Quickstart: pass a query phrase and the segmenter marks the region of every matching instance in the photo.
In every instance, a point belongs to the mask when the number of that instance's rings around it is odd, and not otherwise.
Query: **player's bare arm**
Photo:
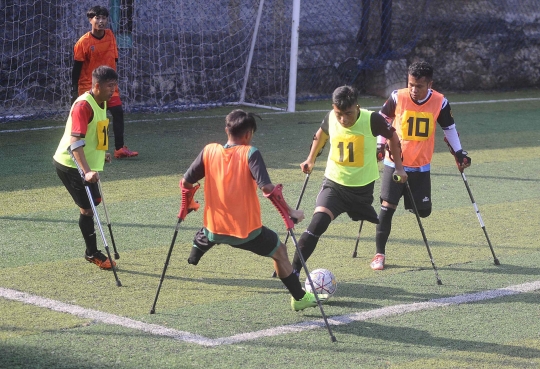
[[[387,140],[387,142],[393,155],[393,159],[395,166],[394,176],[395,174],[400,178],[399,183],[405,183],[407,180],[407,174],[403,167],[401,156],[401,147],[398,135],[394,131],[391,138]]]
[[[305,161],[300,164],[301,168],[304,173],[311,173],[312,170],[319,152],[323,149],[329,137],[320,127],[314,136],[313,140],[308,157]]]

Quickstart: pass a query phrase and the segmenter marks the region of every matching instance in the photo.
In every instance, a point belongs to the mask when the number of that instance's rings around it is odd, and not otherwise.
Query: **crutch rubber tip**
[[[149,313],[151,314],[155,314],[155,309],[152,309],[152,311],[151,309]]]
[[[331,336],[331,342],[337,342],[337,340],[335,336]]]
[[[439,279],[438,281],[437,279],[437,284],[440,285],[442,285],[442,281]]]
[[[115,253],[114,257],[117,261],[120,257],[121,256],[117,253]]]
[[[116,285],[119,287],[123,286],[122,285],[120,281],[121,280],[117,280]]]
[[[500,265],[500,263],[498,259],[496,257],[494,260],[494,264],[496,265]]]
[[[357,252],[355,252],[352,254],[352,258],[356,258],[357,256]]]

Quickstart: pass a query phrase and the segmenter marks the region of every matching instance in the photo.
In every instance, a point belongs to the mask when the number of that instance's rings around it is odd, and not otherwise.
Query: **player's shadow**
[[[382,345],[389,345],[398,344],[410,347],[421,347],[462,352],[493,354],[499,356],[505,356],[517,358],[530,359],[540,358],[540,349],[514,345],[497,344],[497,343],[438,336],[434,335],[428,331],[420,329],[407,327],[399,327],[380,324],[369,321],[363,321],[337,326],[332,326],[333,332],[337,339],[338,343],[340,342],[340,334],[347,335],[355,335],[369,339],[372,342],[383,342]],[[357,347],[344,347],[343,350],[356,354],[366,354],[379,355],[382,353],[374,346],[365,346],[360,349]],[[335,348],[331,345],[323,345],[318,349],[334,352]],[[285,343],[278,343],[275,345],[285,345]],[[457,332],[456,336],[461,335]]]
[[[282,293],[284,288],[279,278],[268,278],[268,280],[262,279],[249,279],[242,277],[240,278],[232,276],[225,278],[211,278],[206,277],[202,278],[198,277],[194,278],[181,276],[172,273],[178,273],[178,271],[170,273],[166,272],[164,279],[172,281],[184,282],[202,284],[222,286],[240,287],[244,287],[252,289],[255,287],[261,289],[261,292],[266,293],[270,290],[275,290]],[[152,278],[158,281],[161,279],[162,269],[154,273],[148,272],[143,272],[132,269],[119,268],[118,271],[119,275],[124,274],[140,275]]]
[[[467,268],[467,264],[454,265],[446,266],[443,269],[452,271],[461,272],[488,274],[513,275],[525,275],[536,276],[540,275],[540,267],[528,267],[520,265],[515,265],[503,263],[502,261],[500,265],[495,265],[492,261],[489,268],[484,268],[478,269],[473,267]]]
[[[29,222],[29,224],[36,223],[36,222],[43,223],[55,223],[75,225],[77,221],[73,219],[65,219],[43,218],[18,217],[16,216],[0,216],[0,220],[4,220],[22,222]],[[173,234],[174,224],[162,224],[138,223],[126,223],[116,222],[111,220],[111,226],[114,232],[115,228],[120,227],[132,228],[167,229],[171,229],[171,235]],[[191,232],[195,232],[201,228],[199,227],[189,227],[183,226],[183,230],[188,230]],[[99,217],[101,222],[104,227],[106,223],[105,220],[105,216],[100,214]]]
[[[498,344],[491,342],[486,342],[453,338],[436,336],[425,330],[406,327],[398,327],[378,324],[371,322],[363,322],[358,324],[357,335],[372,339],[390,342],[395,342],[406,345],[430,347],[445,349],[451,348],[454,350],[468,352],[479,352],[498,355],[531,359],[532,358],[540,358],[540,350],[521,346]],[[351,333],[349,329],[347,333]]]

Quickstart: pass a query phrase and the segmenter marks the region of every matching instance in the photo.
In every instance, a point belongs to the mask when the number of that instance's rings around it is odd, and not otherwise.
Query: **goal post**
[[[247,61],[243,84],[238,103],[240,105],[242,105],[281,111],[286,109],[282,108],[251,103],[245,101],[246,94],[246,90],[250,73],[253,58],[253,54],[255,49],[257,38],[258,32],[263,11],[264,4],[264,0],[260,0],[258,11],[253,33],[250,50]]]
[[[292,16],[291,39],[290,64],[288,97],[287,112],[295,112],[296,104],[296,92],[298,57],[299,32],[300,22],[300,10],[301,0],[293,0]]]

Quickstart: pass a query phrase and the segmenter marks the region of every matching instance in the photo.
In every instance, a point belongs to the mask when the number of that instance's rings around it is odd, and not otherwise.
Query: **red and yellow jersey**
[[[91,170],[96,171],[102,171],[105,160],[105,154],[108,147],[108,138],[109,120],[106,113],[107,107],[106,103],[103,103],[103,108],[98,105],[91,94],[85,93],[79,97],[72,106],[62,138],[53,157],[55,161],[66,167],[77,168],[67,150],[70,145],[71,140],[71,136],[84,136],[85,145],[83,150],[87,162]],[[88,104],[92,110],[92,118],[89,122],[90,115],[86,111],[87,107],[80,103]]]
[[[219,144],[215,143],[205,146],[203,153],[203,158],[205,173],[204,193],[205,197],[204,220],[204,227],[213,234],[225,235],[240,238],[247,238],[252,231],[262,227],[260,203],[257,194],[257,185],[251,173],[248,160],[251,146],[247,145],[241,145],[225,148]]]
[[[420,106],[411,99],[408,88],[398,90],[396,109],[393,124],[400,139],[403,156],[403,165],[407,167],[421,167],[430,163],[433,155],[436,123],[442,107],[444,96],[436,91],[432,91],[432,94],[428,100]]]
[[[110,29],[106,29],[103,37],[99,39],[94,36],[89,32],[82,36],[77,42],[74,47],[74,60],[83,62],[83,64],[78,84],[79,96],[92,89],[92,71],[99,66],[104,65],[108,66],[116,70],[116,61],[119,56],[115,37],[113,33]],[[119,96],[118,87],[112,96]]]

